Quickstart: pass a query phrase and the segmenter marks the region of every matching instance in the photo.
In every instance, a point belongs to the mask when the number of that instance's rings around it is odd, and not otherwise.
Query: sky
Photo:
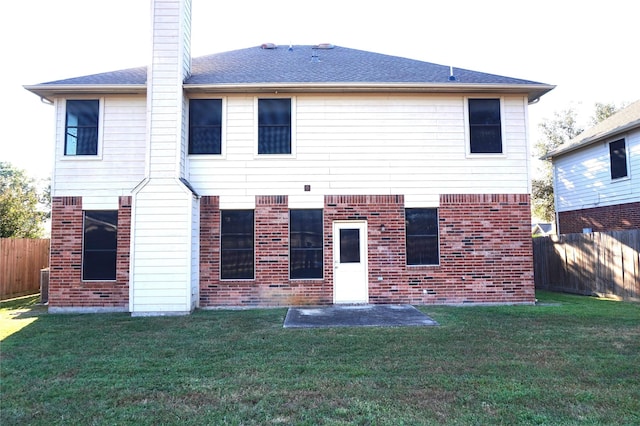
[[[529,108],[529,129],[532,145],[539,139],[538,124],[564,110],[574,107],[585,126],[597,102],[620,104],[640,100],[640,75],[639,34],[637,30],[637,5],[630,0],[584,1],[562,0],[459,0],[455,1],[407,0],[324,0],[317,2],[278,0],[236,0],[232,1],[192,0],[192,53],[193,57],[260,45],[266,42],[287,45],[326,43],[550,84],[558,86]],[[50,177],[53,162],[54,119],[52,106],[42,103],[39,97],[25,90],[23,86],[61,79],[147,65],[150,59],[150,0],[22,0],[3,3],[0,30],[3,64],[0,92],[4,97],[0,113],[2,136],[0,140],[0,161],[8,161],[35,179]]]

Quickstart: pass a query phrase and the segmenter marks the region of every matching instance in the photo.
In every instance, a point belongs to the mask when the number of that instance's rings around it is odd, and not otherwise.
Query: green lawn
[[[640,425],[640,305],[543,292],[537,295],[544,305],[487,307],[420,307],[441,325],[437,327],[311,329],[282,329],[286,309],[198,311],[187,317],[132,318],[124,314],[84,315],[49,315],[41,308],[33,307],[34,298],[25,298],[0,305],[1,385],[0,425],[106,424],[197,424],[355,424],[390,425],[412,424],[508,425],[523,424]]]

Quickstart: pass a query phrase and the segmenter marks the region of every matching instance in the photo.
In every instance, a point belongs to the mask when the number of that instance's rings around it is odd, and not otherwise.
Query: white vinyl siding
[[[129,195],[132,188],[144,178],[145,166],[146,131],[146,100],[144,96],[114,96],[105,98],[101,101],[102,119],[99,124],[100,128],[99,156],[92,158],[85,156],[80,157],[64,156],[64,138],[65,126],[64,99],[56,101],[56,140],[54,177],[52,184],[52,196],[90,196],[95,197],[108,196]]]
[[[193,195],[174,179],[156,179],[143,186],[134,196],[131,238],[135,243],[131,254],[132,258],[130,298],[130,309],[135,313],[156,312],[188,312],[194,307],[192,282],[194,278],[192,273],[194,250],[197,250],[192,237],[193,227],[197,221],[194,216]]]
[[[221,195],[221,203],[233,198],[243,203],[256,195],[287,194],[300,204],[310,206],[317,202],[305,203],[305,197],[318,201],[318,195],[333,194],[405,194],[408,205],[419,203],[433,204],[441,193],[528,193],[529,170],[527,152],[526,113],[527,103],[524,97],[503,97],[504,155],[468,158],[465,136],[464,96],[400,95],[390,96],[342,95],[298,95],[293,119],[296,129],[295,158],[256,158],[253,126],[255,104],[253,96],[231,96],[227,97],[226,143],[227,153],[225,162],[204,158],[191,158],[189,180],[202,195]],[[303,185],[311,185],[311,191],[305,193]]]
[[[559,212],[640,201],[640,130],[602,141],[573,152],[568,153],[554,159],[555,184],[557,211]],[[629,166],[627,177],[613,180],[611,178],[609,152],[609,142],[625,138]]]

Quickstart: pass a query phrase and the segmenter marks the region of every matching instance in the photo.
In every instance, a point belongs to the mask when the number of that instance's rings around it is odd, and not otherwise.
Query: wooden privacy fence
[[[40,270],[49,266],[49,255],[50,239],[20,239],[2,238],[0,241],[0,299],[4,300],[8,298],[23,295],[40,293]]]
[[[610,296],[627,300],[640,300],[640,229],[635,230],[582,234],[571,234],[534,238],[533,243],[535,284],[537,289],[543,289],[568,292],[586,295]]]

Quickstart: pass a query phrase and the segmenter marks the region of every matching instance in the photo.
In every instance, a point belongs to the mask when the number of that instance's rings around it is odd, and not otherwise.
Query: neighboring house
[[[554,234],[554,227],[552,223],[542,223],[538,222],[532,224],[531,229],[532,236],[546,236]]]
[[[56,116],[55,165],[52,186],[52,235],[49,307],[52,312],[128,311],[135,315],[188,313],[197,307],[362,303],[456,304],[461,303],[534,303],[530,202],[530,142],[528,138],[528,105],[552,89],[550,85],[329,45],[280,47],[270,44],[190,59],[190,1],[153,1],[153,5],[153,60],[150,66],[27,86],[28,90],[53,102]]]
[[[554,193],[558,232],[562,234],[632,229],[640,228],[640,99],[566,143],[558,147],[543,158],[552,160],[554,183]]]

